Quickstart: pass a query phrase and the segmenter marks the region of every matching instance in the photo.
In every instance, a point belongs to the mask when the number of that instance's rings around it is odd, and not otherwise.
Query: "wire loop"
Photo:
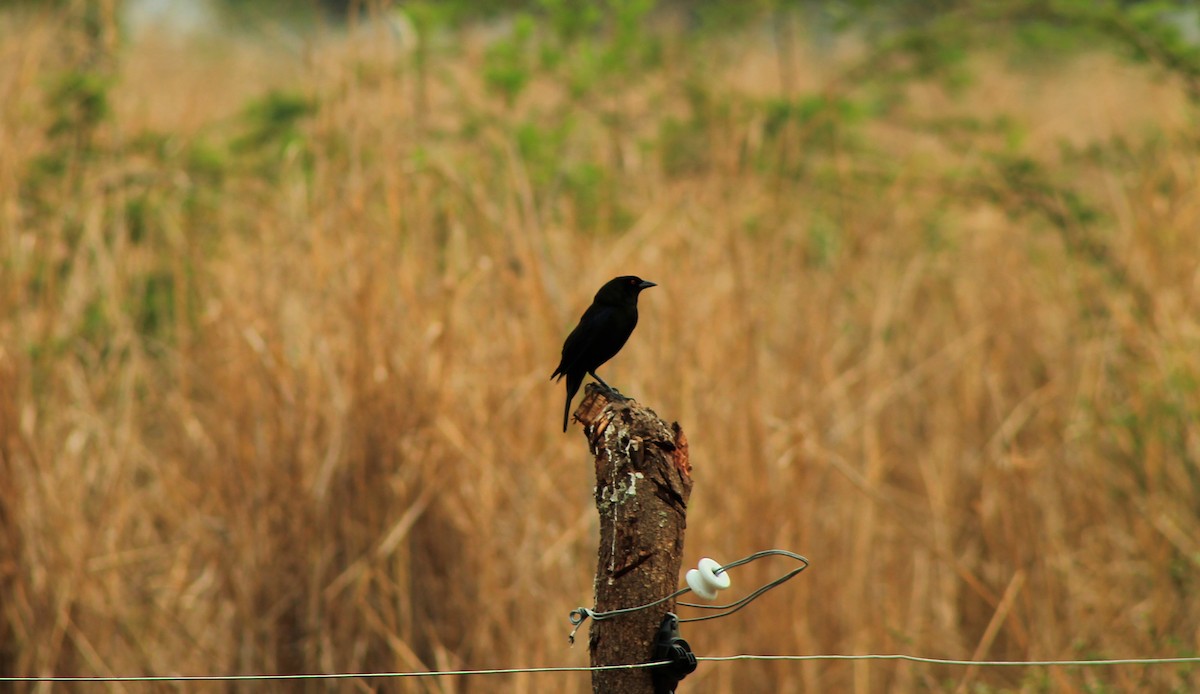
[[[786,550],[771,549],[758,552],[715,569],[714,574],[719,575],[739,566],[770,556],[781,556],[801,562],[800,566],[765,584],[739,600],[725,605],[709,605],[682,602],[676,603],[680,606],[706,610],[717,610],[718,614],[679,619],[679,623],[704,621],[728,616],[740,610],[763,594],[784,583],[809,567],[809,561],[803,556]],[[598,622],[656,606],[692,591],[691,587],[684,587],[664,597],[643,605],[600,612],[588,608],[580,607],[571,611],[569,619],[574,627],[568,637],[570,643],[574,644],[575,636],[582,624],[589,617]]]

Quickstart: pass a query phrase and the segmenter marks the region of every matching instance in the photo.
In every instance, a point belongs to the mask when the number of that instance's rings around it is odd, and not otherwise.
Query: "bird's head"
[[[596,295],[595,300],[599,303],[618,305],[631,303],[636,304],[637,298],[641,291],[650,287],[658,286],[655,283],[630,275],[615,278],[603,285]]]

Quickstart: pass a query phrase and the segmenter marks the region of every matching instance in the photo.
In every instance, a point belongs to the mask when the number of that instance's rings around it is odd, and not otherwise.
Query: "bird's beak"
[[[640,282],[638,287],[640,291],[651,287],[657,286],[657,284],[649,281],[644,280]]]

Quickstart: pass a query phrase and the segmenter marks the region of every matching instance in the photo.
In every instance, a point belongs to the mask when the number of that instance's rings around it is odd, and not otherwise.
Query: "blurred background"
[[[1200,137],[1200,35],[1194,3],[1073,0],[972,2],[548,0],[477,2],[70,0],[0,3],[0,667],[2,675],[204,675],[587,665],[587,644],[567,645],[569,609],[591,605],[597,527],[590,457],[577,427],[561,434],[562,385],[549,382],[563,339],[604,280],[634,273],[660,284],[641,298],[641,326],[601,375],[687,432],[695,471],[684,566],[779,546],[808,556],[811,569],[727,620],[684,626],[697,655],[903,653],[937,658],[1052,659],[1194,656],[1200,651]],[[729,692],[1180,692],[1200,689],[1194,666],[957,668],[908,662],[705,662],[680,691]],[[340,690],[590,692],[587,674],[523,675],[307,685]],[[791,567],[770,562],[737,570],[733,587],[743,592]]]

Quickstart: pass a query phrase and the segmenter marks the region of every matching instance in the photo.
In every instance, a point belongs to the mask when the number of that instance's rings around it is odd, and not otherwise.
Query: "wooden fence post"
[[[595,384],[589,384],[574,417],[584,425],[596,471],[595,501],[600,521],[600,538],[595,586],[595,610],[601,612],[647,604],[676,591],[679,583],[687,505],[692,486],[687,440],[678,424],[668,425],[651,410],[632,400],[624,399]],[[650,662],[655,636],[666,612],[675,610],[674,599],[655,607],[591,623],[589,644],[592,666]],[[599,694],[652,694],[653,688],[650,669],[593,671],[593,691]]]

